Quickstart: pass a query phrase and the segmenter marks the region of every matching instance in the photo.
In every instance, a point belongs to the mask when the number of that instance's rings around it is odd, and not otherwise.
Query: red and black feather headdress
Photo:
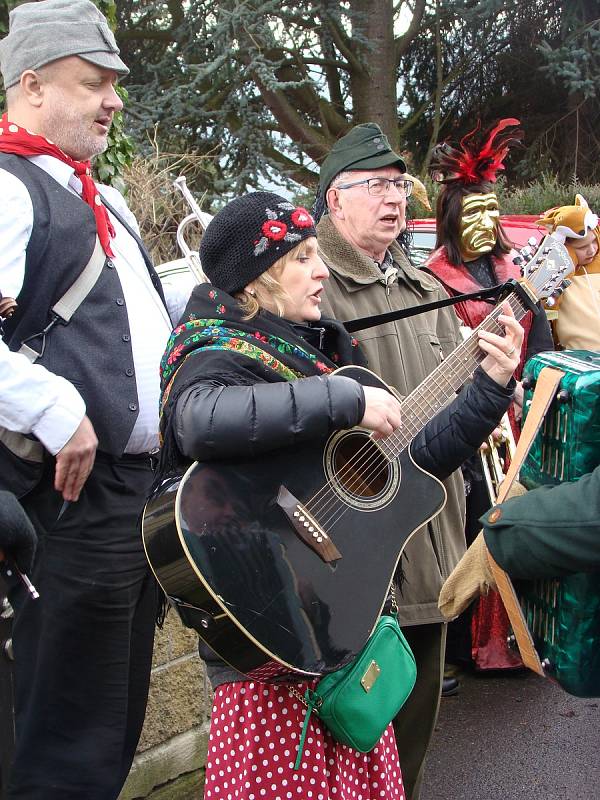
[[[433,149],[430,171],[432,178],[438,182],[446,184],[456,182],[466,185],[487,182],[492,183],[496,182],[498,171],[504,169],[503,162],[511,146],[521,141],[523,137],[523,130],[516,130],[502,133],[506,128],[518,126],[520,121],[514,118],[506,118],[501,120],[489,133],[482,145],[478,144],[476,135],[480,128],[479,122],[476,128],[461,139],[458,147],[454,147],[445,142],[438,145]]]

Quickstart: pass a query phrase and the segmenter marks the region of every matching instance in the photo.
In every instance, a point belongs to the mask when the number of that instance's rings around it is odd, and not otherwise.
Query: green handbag
[[[309,719],[314,710],[336,740],[361,752],[368,752],[374,748],[388,724],[392,721],[412,691],[416,680],[416,665],[414,656],[400,628],[396,616],[384,615],[379,620],[369,640],[354,660],[344,667],[323,677],[314,689],[307,689],[303,698],[294,689],[289,690],[307,706],[295,767],[300,766]]]

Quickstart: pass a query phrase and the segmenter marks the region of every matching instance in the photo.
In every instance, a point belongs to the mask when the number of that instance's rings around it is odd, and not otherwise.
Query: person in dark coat
[[[566,482],[556,486],[543,486],[510,499],[488,511],[480,520],[483,530],[444,585],[440,595],[440,608],[448,618],[452,618],[470,603],[474,597],[495,585],[487,557],[488,551],[499,565],[514,579],[558,578],[581,572],[600,572],[600,464],[590,473],[573,482]]]
[[[22,492],[22,503],[37,532],[39,541],[30,577],[40,596],[36,599],[20,585],[10,591],[13,621],[15,746],[6,797],[13,800],[117,800],[135,755],[144,719],[150,679],[158,594],[141,542],[138,521],[154,477],[154,453],[158,448],[158,365],[174,323],[182,312],[174,290],[169,303],[138,233],[137,222],[117,189],[94,182],[91,159],[107,150],[112,122],[123,106],[114,84],[128,73],[107,20],[91,0],[46,0],[18,4],[9,14],[9,31],[0,41],[0,64],[7,105],[0,122],[0,290],[11,307],[2,302],[3,339],[10,352],[0,347],[0,422],[12,436],[0,430],[0,487]],[[18,469],[34,475],[17,486]]]
[[[315,225],[308,212],[269,192],[256,192],[234,200],[213,219],[203,236],[200,253],[203,269],[211,283],[196,286],[178,327],[174,331],[162,361],[161,478],[179,471],[192,461],[244,460],[260,454],[288,449],[292,460],[295,446],[309,442],[322,443],[331,432],[359,425],[372,431],[374,438],[385,439],[402,425],[399,402],[383,388],[365,387],[352,378],[335,373],[336,366],[362,363],[357,344],[335,320],[321,318],[320,298],[329,271],[318,254]],[[215,797],[226,788],[233,772],[243,777],[236,787],[240,800],[254,796],[257,786],[268,781],[270,796],[284,795],[295,782],[327,798],[356,792],[355,775],[362,774],[357,798],[401,798],[404,792],[391,723],[372,752],[363,754],[337,743],[323,726],[311,718],[301,770],[293,771],[305,712],[289,688],[301,695],[315,683],[289,673],[272,684],[251,680],[201,648],[215,692],[206,771],[206,791]],[[510,312],[499,318],[505,328],[505,337],[482,333],[481,347],[489,354],[469,386],[414,438],[410,451],[419,466],[443,479],[480,445],[510,403],[514,385],[512,377],[522,340],[522,330]],[[242,569],[243,560],[232,553],[230,569]],[[226,507],[222,486],[218,491],[219,503]],[[232,535],[231,547],[245,546]]]

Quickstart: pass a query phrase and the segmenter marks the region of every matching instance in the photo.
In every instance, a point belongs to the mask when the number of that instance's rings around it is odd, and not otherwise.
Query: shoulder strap
[[[433,302],[381,314],[348,321],[342,323],[348,333],[352,333],[379,325],[405,318],[473,299],[482,299],[493,298],[488,301],[492,304],[496,303],[506,285],[502,284],[490,288],[471,293],[449,297]]]
[[[552,367],[546,367],[541,370],[537,380],[531,404],[515,452],[512,457],[510,467],[498,493],[497,504],[504,501],[533,442],[565,373]],[[508,575],[495,561],[488,550],[487,555],[494,578],[512,627],[522,659],[525,665],[542,676],[545,674],[538,654],[535,649],[531,635],[526,625],[514,587]]]
[[[43,355],[47,335],[57,322],[68,324],[76,311],[88,295],[96,283],[105,264],[106,258],[98,237],[96,236],[93,252],[85,267],[72,285],[51,309],[52,318],[49,324],[41,331],[23,340],[18,352],[26,356],[33,363]],[[38,338],[41,343],[39,350],[34,349],[33,344]]]

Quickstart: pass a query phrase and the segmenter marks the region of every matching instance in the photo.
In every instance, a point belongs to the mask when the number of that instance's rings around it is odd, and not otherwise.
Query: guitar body
[[[193,464],[181,479],[166,482],[145,508],[143,523],[144,546],[155,575],[167,595],[174,599],[184,622],[194,628],[219,657],[247,676],[265,679],[284,669],[315,676],[338,669],[350,661],[366,642],[382,610],[402,550],[413,533],[442,509],[446,496],[443,484],[415,465],[407,449],[397,458],[389,459],[365,431],[358,428],[333,434],[323,446],[308,445],[289,450],[274,451],[257,458]],[[369,371],[353,367],[339,371],[369,385],[388,387]]]

